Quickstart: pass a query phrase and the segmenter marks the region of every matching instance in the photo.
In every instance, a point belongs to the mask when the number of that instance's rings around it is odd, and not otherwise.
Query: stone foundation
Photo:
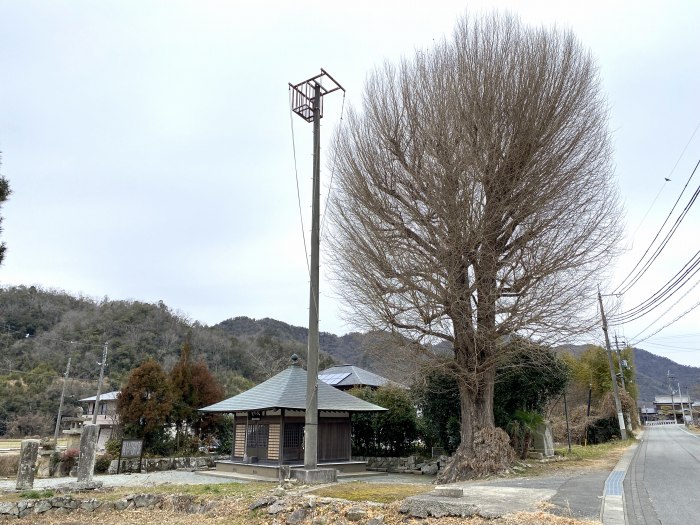
[[[434,475],[445,467],[450,457],[442,455],[436,458],[424,459],[417,456],[399,457],[352,457],[353,460],[367,462],[367,470],[382,472],[419,474],[426,475]]]
[[[159,458],[143,458],[141,461],[141,471],[149,472],[153,472],[182,469],[187,470],[203,470],[215,467],[218,456],[203,456],[201,457],[181,457]],[[139,472],[139,458],[134,459],[122,459],[119,472]],[[108,469],[108,474],[116,474],[119,466],[119,460],[112,460]]]
[[[76,510],[91,512],[101,511],[105,512],[117,510],[118,511],[135,508],[156,509],[169,509],[189,513],[203,513],[213,508],[214,503],[198,503],[192,495],[180,495],[134,494],[115,501],[102,501],[94,498],[82,500],[69,495],[62,495],[49,498],[32,500],[24,500],[17,502],[0,503],[0,521],[11,518],[21,518],[32,515],[53,513],[60,514],[69,513]]]

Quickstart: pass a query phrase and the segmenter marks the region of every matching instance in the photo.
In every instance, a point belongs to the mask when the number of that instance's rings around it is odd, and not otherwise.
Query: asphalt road
[[[700,523],[700,501],[697,490],[700,485],[700,437],[687,431],[683,426],[665,426],[647,427],[627,472],[623,485],[625,501],[625,513],[628,525],[680,525]]]

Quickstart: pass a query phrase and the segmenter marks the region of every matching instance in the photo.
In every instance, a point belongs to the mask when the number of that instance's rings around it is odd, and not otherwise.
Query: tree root
[[[449,483],[482,477],[506,471],[515,460],[516,455],[510,444],[509,435],[499,428],[485,428],[475,433],[472,452],[463,442],[458,448],[445,468],[440,473],[437,480],[438,484]]]

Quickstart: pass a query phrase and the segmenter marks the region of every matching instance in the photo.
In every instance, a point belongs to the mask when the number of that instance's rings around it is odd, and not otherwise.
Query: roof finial
[[[298,354],[292,354],[291,359],[291,366],[299,366],[299,357],[296,355]]]

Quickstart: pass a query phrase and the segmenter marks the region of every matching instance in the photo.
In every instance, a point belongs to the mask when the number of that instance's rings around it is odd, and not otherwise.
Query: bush
[[[352,389],[350,393],[361,399],[388,409],[388,412],[353,414],[352,437],[353,455],[364,456],[402,456],[412,452],[418,435],[418,427],[415,408],[408,392],[401,388],[388,386],[373,390],[366,388]]]
[[[94,469],[94,473],[99,474],[106,474],[113,458],[110,454],[104,454],[96,458]]]
[[[69,475],[73,467],[76,466],[79,455],[79,448],[68,448],[61,454],[60,459],[60,463],[59,470],[61,475],[65,476]]]
[[[19,464],[19,454],[0,454],[0,476],[5,477],[12,477],[17,475]]]
[[[105,444],[105,449],[107,454],[114,458],[119,458],[121,451],[121,440],[110,438]]]

